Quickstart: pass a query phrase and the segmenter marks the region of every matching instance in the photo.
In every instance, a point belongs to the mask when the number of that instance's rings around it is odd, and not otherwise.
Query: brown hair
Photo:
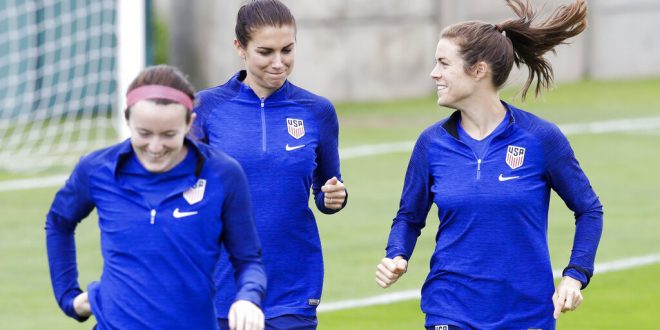
[[[139,87],[147,85],[160,85],[170,87],[178,90],[189,96],[194,103],[195,97],[195,90],[192,84],[187,80],[185,76],[180,70],[173,66],[167,65],[157,65],[155,66],[147,67],[133,80],[129,87],[127,93]],[[174,103],[174,101],[167,99],[157,99],[149,99],[157,104],[165,105]],[[124,112],[125,119],[128,120],[130,116],[130,108],[126,108]],[[191,119],[191,111],[187,111],[186,122],[189,123]]]
[[[237,16],[235,30],[236,38],[244,48],[251,39],[251,33],[258,28],[265,26],[269,26],[280,27],[285,25],[289,25],[293,26],[295,31],[296,26],[295,19],[288,8],[281,2],[277,0],[252,0],[252,1],[240,7]]]
[[[460,54],[465,63],[466,72],[481,60],[488,63],[492,71],[492,83],[499,89],[507,80],[514,63],[518,68],[522,64],[526,65],[529,71],[528,78],[521,92],[523,101],[531,84],[536,77],[535,95],[539,97],[541,90],[551,87],[553,80],[553,71],[551,65],[543,56],[548,51],[554,52],[554,46],[566,43],[565,40],[581,33],[587,26],[587,7],[586,0],[575,0],[573,4],[560,6],[543,22],[533,25],[536,14],[532,9],[527,0],[506,0],[507,4],[519,18],[507,20],[495,25],[483,22],[472,21],[455,24],[444,29],[440,38],[452,39],[460,48]]]

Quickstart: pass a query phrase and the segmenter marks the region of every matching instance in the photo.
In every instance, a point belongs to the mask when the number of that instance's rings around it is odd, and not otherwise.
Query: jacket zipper
[[[509,122],[506,127],[505,130],[496,136],[495,135],[491,141],[491,144],[500,136],[507,130],[516,122],[512,112],[511,114],[510,112],[510,118]],[[480,180],[480,170],[482,159],[479,158],[473,150],[472,152],[474,156],[477,161],[477,167],[476,180]],[[452,138],[462,144],[471,149],[467,144],[460,140],[455,136],[449,133],[445,127],[441,128]],[[486,150],[485,149],[484,156],[487,154],[489,148],[490,148],[490,144]]]
[[[155,223],[156,216],[157,212],[155,208],[147,202],[144,199],[144,197],[142,197],[145,203],[147,207],[151,208],[149,214],[149,223],[152,225],[156,224]],[[167,196],[164,201],[170,198],[175,195],[182,193],[180,192],[174,192],[167,195]],[[140,194],[133,190],[129,188],[127,189],[130,191],[136,193],[141,196]]]
[[[265,98],[263,97],[259,99],[261,100],[260,104],[261,115],[262,133],[262,152],[266,153],[266,137],[267,137],[265,117]]]
[[[476,180],[480,180],[480,169],[482,160],[481,159],[477,159],[477,171]]]
[[[477,167],[476,176],[476,180],[478,181],[480,180],[480,176],[482,159],[478,157],[474,151],[472,151],[474,157],[477,161]],[[460,142],[467,146],[465,143],[459,140],[459,142]]]

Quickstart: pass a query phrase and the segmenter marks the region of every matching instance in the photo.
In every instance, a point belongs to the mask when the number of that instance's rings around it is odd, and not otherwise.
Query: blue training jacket
[[[235,267],[239,291],[231,298],[249,300],[259,305],[265,292],[266,281],[260,258],[260,246],[253,221],[245,176],[237,162],[221,152],[186,140],[189,152],[195,153],[196,163],[187,177],[171,186],[162,186],[162,202],[153,205],[140,192],[135,190],[128,175],[122,176],[122,169],[133,155],[130,139],[114,146],[94,152],[82,158],[63,187],[56,194],[46,221],[47,248],[52,284],[57,302],[66,314],[81,321],[73,309],[73,300],[81,291],[78,284],[74,231],[77,225],[96,207],[98,213],[103,261],[103,271],[100,280],[89,285],[89,297],[92,310],[98,324],[96,329],[216,329],[217,323],[213,303],[214,289],[213,272],[223,243]],[[174,170],[156,175],[170,175]]]
[[[321,297],[323,277],[323,263],[320,239],[314,216],[309,206],[310,186],[313,191],[317,208],[327,214],[337,212],[324,207],[324,195],[320,190],[327,180],[335,176],[341,180],[338,152],[338,123],[334,108],[328,100],[313,94],[288,82],[263,101],[243,82],[246,73],[242,70],[223,85],[202,91],[198,95],[199,104],[195,110],[197,117],[193,125],[193,136],[226,152],[240,163],[246,174],[251,195],[256,225],[263,248],[263,260],[268,280],[268,290],[263,305],[266,319],[288,314],[314,316]],[[216,298],[217,315],[225,315],[230,305],[233,286],[227,279],[232,276],[231,266],[226,259],[221,259],[216,277],[219,292]]]
[[[402,256],[409,260],[432,203],[438,207],[439,222],[435,249],[430,262],[430,272],[423,286],[421,305],[426,317],[426,326],[452,325],[467,329],[501,329],[554,328],[552,296],[554,288],[547,238],[548,212],[551,187],[575,214],[576,230],[573,249],[565,274],[581,281],[585,288],[593,271],[595,255],[602,229],[602,207],[587,178],[581,169],[567,140],[557,126],[503,102],[508,109],[511,121],[490,143],[482,159],[478,159],[470,148],[456,137],[460,115],[458,111],[448,118],[426,129],[420,136],[414,148],[407,171],[398,213],[393,222],[386,251],[388,257]]]

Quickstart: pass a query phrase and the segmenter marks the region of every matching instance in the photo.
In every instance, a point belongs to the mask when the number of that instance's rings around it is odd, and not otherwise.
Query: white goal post
[[[129,135],[128,129],[123,114],[125,107],[125,94],[131,82],[145,66],[146,62],[146,36],[145,32],[146,22],[146,11],[145,0],[117,0],[118,11],[118,26],[117,33],[119,41],[118,58],[118,82],[120,93],[118,93],[117,120],[116,122],[118,134],[120,139],[126,139]]]

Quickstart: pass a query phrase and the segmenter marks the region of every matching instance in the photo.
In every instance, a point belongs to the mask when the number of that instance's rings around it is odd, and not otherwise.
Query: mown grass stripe
[[[627,118],[614,120],[560,125],[560,129],[567,135],[588,134],[598,134],[620,132],[640,131],[660,128],[660,117],[648,117],[644,118]],[[404,141],[392,143],[375,144],[344,148],[339,150],[341,160],[384,154],[410,151],[414,145],[415,141]],[[61,175],[56,175],[47,177],[11,180],[0,182],[0,192],[44,188],[58,186],[62,185],[67,176]]]
[[[419,289],[413,290],[409,290],[393,292],[381,295],[357,299],[351,299],[340,301],[325,303],[320,305],[317,310],[319,312],[329,312],[355,308],[389,304],[402,301],[418,299],[422,296]],[[653,264],[660,263],[660,254],[650,254],[652,255],[639,256],[601,263],[595,265],[595,273],[598,274],[621,271],[644,266]],[[561,277],[561,270],[553,270],[553,277],[556,279]]]

